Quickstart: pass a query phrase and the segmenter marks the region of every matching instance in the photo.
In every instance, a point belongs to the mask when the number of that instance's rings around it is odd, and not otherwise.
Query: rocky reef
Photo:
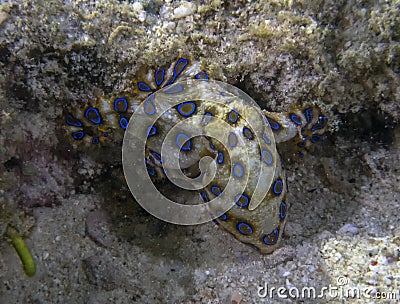
[[[399,300],[400,234],[399,211],[400,131],[398,124],[400,105],[400,5],[398,1],[269,0],[253,1],[236,0],[154,1],[81,0],[73,1],[34,0],[30,1],[7,1],[0,4],[0,303],[128,303],[276,303],[271,297],[260,298],[260,287],[291,288],[313,287],[318,291],[329,285],[370,290],[370,297]],[[136,204],[124,182],[121,164],[121,146],[88,148],[74,145],[70,136],[63,131],[66,110],[84,105],[101,96],[131,91],[134,77],[150,68],[168,64],[183,54],[199,60],[212,75],[245,91],[263,108],[274,111],[287,111],[294,105],[317,104],[329,119],[330,131],[323,143],[310,149],[302,160],[294,158],[284,147],[280,149],[285,164],[292,206],[281,248],[266,257],[211,224],[191,227],[170,225],[154,218]],[[6,232],[12,226],[23,237],[36,265],[36,275],[28,278]],[[315,301],[336,303],[339,298],[331,295]],[[358,302],[371,303],[364,294]]]

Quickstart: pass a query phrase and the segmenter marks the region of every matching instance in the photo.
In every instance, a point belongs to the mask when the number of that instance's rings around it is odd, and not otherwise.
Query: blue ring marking
[[[226,214],[219,211],[218,210],[216,214],[219,215],[219,219],[223,221],[226,221],[227,219],[227,215]]]
[[[300,151],[298,151],[298,156],[299,158],[303,158],[304,157],[304,153],[303,153]]]
[[[75,140],[82,140],[84,138],[85,134],[85,132],[83,131],[76,131],[78,132],[74,132],[73,131],[72,136]]]
[[[207,72],[203,71],[200,72],[195,75],[195,77],[196,79],[201,80],[209,80],[209,77]]]
[[[227,119],[232,123],[236,123],[238,121],[239,117],[239,113],[235,110],[231,110],[227,115]]]
[[[155,168],[153,166],[147,165],[146,164],[147,172],[148,172],[150,176],[155,176]]]
[[[197,107],[195,103],[191,101],[187,101],[182,103],[177,106],[177,110],[179,114],[185,117],[188,117],[192,115],[195,111]],[[191,107],[190,111],[186,113],[182,111],[182,107],[188,106],[186,105],[190,105]]]
[[[151,137],[157,134],[157,128],[153,125],[152,125],[148,127],[147,130],[147,136],[150,137]]]
[[[153,104],[151,99],[154,99],[154,95],[153,94],[147,98],[143,104],[143,108],[145,113],[149,115],[150,115],[154,114],[156,109],[154,104]],[[150,98],[151,97],[153,98]]]
[[[301,117],[293,113],[291,113],[290,116],[291,121],[295,124],[297,125],[301,125],[302,123]]]
[[[273,191],[275,195],[280,195],[282,193],[283,189],[283,183],[282,178],[281,180],[280,178],[276,180],[273,187]]]
[[[191,148],[191,141],[189,137],[185,134],[183,133],[179,133],[176,138],[176,143],[178,147],[184,151],[189,151]],[[184,139],[183,144],[180,144],[180,138],[183,137]],[[187,147],[184,146],[187,145]]]
[[[242,165],[238,163],[236,163],[233,168],[233,173],[236,177],[241,178],[244,174],[244,170]],[[236,171],[239,170],[239,173]]]
[[[313,118],[312,111],[312,107],[307,108],[305,111],[304,111],[307,122],[307,124],[311,123],[311,122]]]
[[[100,124],[101,122],[101,116],[98,109],[96,108],[90,107],[88,108],[87,108],[85,112],[85,116],[88,120],[94,124]],[[89,118],[89,116],[90,112],[94,112],[96,116],[96,118]]]
[[[154,157],[155,159],[161,163],[162,163],[161,155],[158,153],[154,151],[150,151],[150,152]]]
[[[210,201],[206,193],[204,192],[200,192],[200,194],[202,198],[205,202],[209,202]]]
[[[103,132],[103,136],[106,137],[108,137],[109,133],[107,132]]]
[[[215,147],[211,141],[209,144],[209,145],[212,150],[215,150]]]
[[[254,139],[254,136],[252,131],[247,127],[243,127],[243,134],[247,139],[252,140]]]
[[[269,139],[265,133],[264,134],[263,132],[262,137],[265,143],[269,145],[270,143],[271,145],[271,140]]]
[[[128,103],[126,98],[116,98],[114,102],[114,109],[116,112],[120,112],[124,113],[127,112],[128,107]],[[123,111],[119,110],[119,103],[122,102],[123,102]]]
[[[237,137],[235,133],[231,132],[228,136],[228,142],[229,146],[233,147],[237,147],[236,146],[238,142],[238,141]]]
[[[183,71],[188,64],[189,63],[188,59],[184,58],[179,58],[176,63],[174,67],[173,77],[176,79]]]
[[[221,96],[226,96],[226,93],[222,91],[221,93],[220,91]]]
[[[174,66],[173,75],[168,81],[165,86],[168,86],[175,82],[175,81],[180,75],[183,71],[187,65],[189,61],[187,59],[183,58],[179,58]]]
[[[202,120],[202,124],[205,126],[211,121],[213,117],[211,113],[210,112],[206,112],[203,116]]]
[[[237,226],[237,229],[241,234],[246,235],[252,235],[253,231],[252,227],[248,224],[244,222],[239,222]],[[245,230],[247,229],[248,231]]]
[[[141,91],[147,92],[152,91],[151,87],[146,83],[142,81],[140,82],[138,82],[138,89]]]
[[[318,141],[323,139],[323,136],[319,134],[314,133],[314,135],[313,133],[310,139],[310,142],[314,143]]]
[[[249,197],[243,194],[238,194],[237,196],[236,194],[235,201],[236,205],[240,207],[247,207],[249,204]],[[243,204],[240,200],[242,197],[245,201]]]
[[[164,91],[164,93],[169,94],[175,94],[183,91],[184,87],[181,85],[177,85]]]
[[[277,243],[279,235],[279,229],[277,228],[269,234],[264,236],[263,241],[266,245],[275,245]],[[268,238],[272,239],[272,241],[268,241]]]
[[[305,146],[306,144],[306,140],[304,140],[302,141],[297,143],[297,146],[301,148]]]
[[[283,201],[282,201],[279,208],[279,215],[282,221],[283,220],[284,220],[286,216],[287,212],[287,206],[285,202]]]
[[[281,127],[279,123],[273,119],[267,116],[265,116],[272,130],[276,131],[280,129]]]
[[[160,86],[164,81],[165,72],[164,69],[157,69],[154,74],[154,79],[156,83],[157,86]]]
[[[121,117],[119,121],[120,128],[121,127],[124,131],[128,126],[129,122],[127,118],[123,117]]]
[[[273,158],[272,154],[269,150],[265,149],[261,152],[262,159],[267,165],[271,165],[273,162]]]
[[[66,117],[66,122],[67,124],[72,126],[81,127],[83,126],[82,122],[74,117],[73,116],[72,114],[68,113]]]
[[[220,187],[215,185],[214,184],[211,188],[211,192],[216,196],[218,197],[219,196],[222,194],[222,191]]]
[[[98,144],[99,142],[99,137],[93,137],[92,140],[92,144]]]
[[[223,164],[224,160],[224,156],[223,152],[219,151],[217,154],[217,163],[219,164]]]
[[[312,126],[311,130],[314,131],[324,128],[327,121],[327,118],[323,115],[322,114],[319,118],[318,122]]]

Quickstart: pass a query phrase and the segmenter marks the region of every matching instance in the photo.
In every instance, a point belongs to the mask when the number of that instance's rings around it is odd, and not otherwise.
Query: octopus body
[[[199,163],[205,155],[214,160],[215,174],[203,187],[193,192],[193,201],[198,204],[211,202],[222,195],[232,179],[235,184],[231,208],[227,211],[216,211],[214,222],[229,232],[239,241],[255,246],[263,253],[270,253],[277,248],[282,237],[290,205],[287,199],[287,184],[281,160],[275,145],[285,141],[292,140],[300,156],[302,148],[321,140],[327,127],[327,120],[316,107],[294,108],[289,113],[279,113],[264,111],[255,112],[255,105],[248,101],[249,97],[242,92],[238,93],[224,89],[224,85],[219,83],[210,83],[208,73],[201,69],[200,63],[181,57],[166,69],[161,68],[148,70],[134,85],[132,92],[119,96],[111,96],[66,114],[66,127],[73,142],[98,146],[120,143],[129,124],[130,118],[140,108],[144,116],[152,116],[159,112],[163,112],[154,123],[147,126],[147,136],[144,161],[147,172],[153,182],[168,180],[171,174],[181,179],[206,179],[206,174],[202,175]],[[190,100],[179,99],[184,88],[190,89],[191,81],[181,83],[186,79],[194,79],[208,84],[206,93]],[[167,167],[162,150],[163,143],[167,143],[169,153],[173,153],[174,146],[180,151],[173,157],[179,160],[179,170],[174,171]],[[176,98],[178,103],[169,109],[163,110],[163,98]],[[200,136],[193,136],[190,131],[195,127],[200,130]],[[155,92],[164,92],[160,99],[155,100]]]

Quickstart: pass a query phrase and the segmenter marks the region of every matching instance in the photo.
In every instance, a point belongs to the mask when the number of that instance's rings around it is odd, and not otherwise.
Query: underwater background
[[[400,105],[400,4],[398,0],[377,1],[281,0],[241,1],[206,0],[198,1],[83,1],[0,1],[0,303],[274,303],[279,302],[348,303],[399,302],[400,262],[400,130],[398,124]],[[135,202],[124,180],[121,161],[121,145],[113,143],[97,145],[74,140],[66,123],[66,115],[106,96],[118,96],[132,92],[134,84],[154,68],[167,67],[183,55],[201,64],[211,77],[240,88],[254,99],[262,109],[282,113],[311,104],[316,105],[330,122],[323,141],[309,147],[302,158],[294,157],[289,144],[278,147],[285,168],[288,187],[287,199],[291,204],[284,233],[279,248],[267,256],[211,223],[194,226],[181,226],[166,223],[150,215]],[[337,289],[321,297],[301,296],[302,288],[314,289],[317,295],[329,286]],[[176,200],[183,200],[183,194],[176,192]],[[360,291],[349,295],[348,289]],[[278,288],[285,291],[278,296]]]

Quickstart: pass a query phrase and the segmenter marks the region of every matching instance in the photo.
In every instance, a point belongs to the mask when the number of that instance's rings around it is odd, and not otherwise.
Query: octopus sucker
[[[200,63],[189,58],[180,57],[168,67],[156,67],[138,72],[137,80],[133,80],[131,92],[120,95],[111,95],[86,103],[82,108],[69,110],[65,116],[65,128],[72,142],[77,146],[104,146],[121,144],[125,132],[125,141],[132,122],[131,118],[139,115],[143,122],[145,140],[144,155],[140,160],[146,174],[152,182],[162,187],[158,181],[168,182],[172,177],[175,181],[184,182],[190,179],[196,187],[193,191],[193,200],[198,204],[209,203],[223,196],[226,191],[233,191],[229,203],[233,204],[229,210],[212,209],[212,220],[241,242],[255,246],[261,253],[271,253],[280,245],[290,206],[287,196],[288,187],[280,156],[276,148],[276,144],[291,141],[301,157],[302,149],[322,140],[327,128],[327,119],[316,106],[294,107],[288,112],[278,113],[259,109],[258,105],[247,95],[238,89],[216,81],[210,80],[210,76]],[[181,96],[190,91],[192,98],[186,99]],[[173,106],[168,105],[171,100],[175,102]],[[135,136],[142,136],[139,130]],[[195,135],[193,129],[200,130]],[[193,87],[197,88],[191,93]]]

